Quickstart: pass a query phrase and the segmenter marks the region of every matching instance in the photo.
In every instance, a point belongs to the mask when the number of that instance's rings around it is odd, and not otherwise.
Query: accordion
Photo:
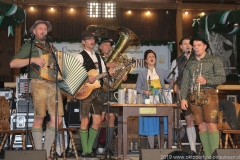
[[[88,74],[85,68],[83,67],[81,62],[73,56],[63,52],[58,51],[56,56],[58,61],[59,67],[62,73],[62,76],[58,74],[58,84],[63,94],[64,94],[67,96],[71,95],[72,96],[74,97],[76,93],[78,93],[84,85],[83,85],[86,80],[88,76]],[[45,70],[46,70],[44,74],[48,73],[49,75],[46,76],[49,78],[56,77],[52,68],[48,67],[46,67]],[[50,54],[46,54],[49,56],[43,55],[41,56],[46,56],[45,59],[48,64],[48,66],[52,64],[54,61],[53,56]],[[43,76],[42,73],[40,74],[41,78]]]

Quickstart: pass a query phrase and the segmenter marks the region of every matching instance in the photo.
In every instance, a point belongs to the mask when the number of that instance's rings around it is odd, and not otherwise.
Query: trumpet
[[[201,85],[200,87],[200,82],[198,82],[197,92],[197,96],[199,100],[201,98],[200,91],[201,87],[200,89]],[[200,68],[198,63],[198,67],[197,71],[199,74],[198,78],[200,75],[201,77],[202,67],[202,62],[200,65]]]
[[[195,72],[196,73],[193,73],[192,85],[191,86],[189,98],[190,103],[194,105],[198,105],[203,106],[201,105],[206,105],[208,102],[207,98],[205,97],[205,93],[202,91],[201,90],[200,82],[199,81],[196,85],[196,80],[200,75],[201,77],[202,71],[202,63],[200,63],[197,68]]]

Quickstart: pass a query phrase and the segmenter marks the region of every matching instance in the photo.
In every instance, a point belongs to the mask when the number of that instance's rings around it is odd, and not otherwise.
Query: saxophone
[[[127,75],[130,71],[132,67],[130,64],[134,63],[134,61],[129,59],[128,58],[127,56],[123,56],[122,53],[124,53],[127,48],[131,45],[136,45],[140,44],[140,40],[136,35],[135,33],[128,29],[123,27],[119,27],[117,30],[120,37],[114,49],[113,49],[111,54],[107,60],[106,63],[111,62],[113,62],[117,64],[117,66],[123,65],[124,67],[120,70],[116,71],[114,75],[110,78],[112,79],[109,84],[107,80],[107,79],[102,80],[104,81],[102,89],[105,91],[108,91],[108,85],[109,87],[109,91],[113,91],[116,90],[121,83],[122,81],[122,77]]]
[[[201,89],[200,82],[196,84],[196,80],[198,76],[201,76],[202,68],[202,62],[200,65],[199,63],[197,69],[195,73],[193,73],[193,76],[191,88],[189,99],[189,100],[192,105],[196,105],[201,106],[206,105],[208,102],[208,97],[207,99],[206,94],[203,90],[202,92]]]

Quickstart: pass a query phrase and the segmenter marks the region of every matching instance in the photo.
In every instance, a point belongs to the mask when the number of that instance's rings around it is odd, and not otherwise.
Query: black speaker
[[[68,127],[78,127],[80,126],[80,122],[79,113],[80,105],[79,101],[68,101],[67,104],[67,111],[69,116]]]
[[[168,157],[168,154],[174,151],[177,151],[177,149],[142,149],[144,148],[140,149],[140,156],[139,160],[163,160]]]
[[[4,160],[17,160],[15,159],[20,160],[45,160],[47,159],[46,150],[9,150],[5,151],[5,156]]]
[[[240,149],[215,149],[215,151],[213,153],[211,158],[216,160],[225,159],[231,159],[235,160],[240,159]]]

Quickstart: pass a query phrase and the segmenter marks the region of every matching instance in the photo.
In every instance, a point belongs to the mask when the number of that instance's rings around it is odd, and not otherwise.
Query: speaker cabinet
[[[177,150],[178,149],[143,149],[143,147],[140,151],[140,156],[139,160],[164,160],[167,156],[170,153]]]
[[[17,160],[15,159],[20,160],[45,160],[47,159],[46,150],[9,150],[5,151],[5,156],[4,160]]]
[[[69,118],[68,127],[78,127],[80,126],[79,113],[79,109],[80,105],[79,101],[68,101],[67,104],[67,111],[69,115]]]
[[[215,150],[212,155],[212,159],[218,160],[222,159],[220,160],[225,159],[233,159],[235,160],[240,159],[240,149],[215,149]]]

